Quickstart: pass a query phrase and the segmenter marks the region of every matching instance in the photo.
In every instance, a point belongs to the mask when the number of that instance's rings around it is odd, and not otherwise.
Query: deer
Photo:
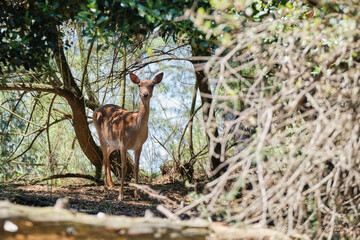
[[[134,167],[135,183],[138,184],[139,165],[139,161],[143,145],[148,137],[148,128],[150,101],[152,97],[154,86],[160,83],[163,78],[163,73],[157,74],[153,80],[140,80],[137,75],[130,73],[130,80],[139,87],[140,103],[138,112],[130,111],[124,109],[119,106],[112,104],[106,104],[96,109],[93,113],[93,122],[98,134],[101,148],[103,154],[104,182],[105,188],[114,188],[114,184],[111,177],[109,155],[115,150],[120,150],[121,166],[122,166],[121,177],[121,184],[118,199],[121,202],[124,198],[124,180],[127,170],[126,155],[128,150],[134,150],[135,162]],[[141,199],[137,188],[134,193],[136,200]]]

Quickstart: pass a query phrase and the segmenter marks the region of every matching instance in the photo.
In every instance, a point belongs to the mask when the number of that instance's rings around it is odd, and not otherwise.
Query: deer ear
[[[155,84],[157,84],[161,82],[163,77],[163,73],[159,73],[159,74],[155,76],[155,78],[151,81]]]
[[[138,76],[134,75],[136,74],[130,73],[130,77],[131,81],[135,84],[139,84],[140,82],[140,78],[139,80]]]

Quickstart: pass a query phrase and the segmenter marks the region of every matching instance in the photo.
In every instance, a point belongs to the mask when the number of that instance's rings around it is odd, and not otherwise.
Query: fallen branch
[[[112,216],[104,214],[91,215],[78,212],[57,207],[31,207],[12,204],[7,201],[0,201],[0,222],[4,223],[4,230],[1,234],[2,238],[7,239],[13,238],[15,232],[19,238],[48,239],[55,235],[61,236],[66,229],[68,237],[78,239],[78,238],[93,239],[97,238],[106,239],[122,239],[125,235],[125,239],[152,239],[151,236],[155,239],[172,239],[174,235],[178,239],[205,239],[205,236],[209,235],[209,223],[203,220],[172,221],[165,219],[150,217],[146,218],[119,216]],[[7,221],[5,225],[4,221]]]
[[[156,208],[157,210],[163,214],[168,218],[172,220],[179,220],[179,217],[172,213],[173,212],[169,210],[169,209],[162,205],[158,205]]]
[[[48,177],[37,179],[32,180],[30,183],[31,184],[37,184],[37,183],[49,180],[63,178],[80,178],[87,179],[94,182],[99,185],[103,184],[103,181],[100,180],[90,175],[81,174],[75,173],[68,173],[64,174],[60,174],[54,175]]]

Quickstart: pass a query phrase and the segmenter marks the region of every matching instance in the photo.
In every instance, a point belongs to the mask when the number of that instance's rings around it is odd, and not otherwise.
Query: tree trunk
[[[72,110],[73,114],[73,125],[77,139],[82,150],[87,157],[96,168],[96,172],[95,176],[97,179],[101,177],[102,157],[102,153],[100,149],[96,144],[92,136],[87,120],[87,116],[85,110],[85,105],[83,100],[78,98],[74,95],[68,97],[67,100]]]
[[[209,81],[206,75],[203,70],[199,70],[195,70],[196,78],[196,83],[200,92],[200,98],[201,96],[203,118],[205,123],[210,119],[215,120],[215,113],[210,113],[210,107],[212,104],[212,93]],[[215,121],[214,124],[210,124],[211,128],[206,130],[206,137],[209,148],[209,150],[212,149],[210,156],[211,170],[214,171],[221,163],[220,157],[221,155],[221,144],[217,142],[211,141],[210,135],[213,135],[214,137],[218,137],[218,129]],[[195,47],[200,45],[198,43],[196,46],[192,46],[192,56],[209,56],[210,53],[206,51],[202,51],[199,47]],[[196,69],[196,65],[201,63],[204,61],[193,60],[192,63]],[[215,177],[219,177],[221,173],[220,171],[214,174]]]
[[[200,93],[202,105],[202,109],[204,122],[206,122],[210,119],[215,119],[215,113],[210,117],[210,107],[212,103],[212,93],[208,79],[205,74],[201,69],[200,71],[196,71],[196,80]],[[209,136],[208,131],[206,131],[206,136],[209,148],[213,148],[214,153],[210,155],[211,166],[211,170],[214,171],[221,163],[220,157],[221,151],[221,143],[211,141],[210,134]],[[218,129],[216,124],[211,124],[211,128],[206,130],[210,130],[213,136],[218,137]],[[216,177],[220,176],[220,171],[214,175]]]

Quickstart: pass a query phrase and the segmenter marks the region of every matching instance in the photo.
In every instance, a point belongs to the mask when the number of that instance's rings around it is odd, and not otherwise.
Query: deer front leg
[[[139,165],[139,161],[141,152],[142,151],[142,147],[139,148],[141,149],[136,150],[135,153],[135,162],[134,171],[135,179],[135,183],[138,184]],[[134,193],[136,200],[140,199],[140,195],[137,188],[136,187]]]
[[[121,161],[122,165],[121,180],[121,185],[118,200],[121,201],[124,199],[124,189],[123,191],[124,185],[124,179],[126,175],[127,169],[127,161],[126,157],[127,149],[122,148],[121,150],[120,148]]]

